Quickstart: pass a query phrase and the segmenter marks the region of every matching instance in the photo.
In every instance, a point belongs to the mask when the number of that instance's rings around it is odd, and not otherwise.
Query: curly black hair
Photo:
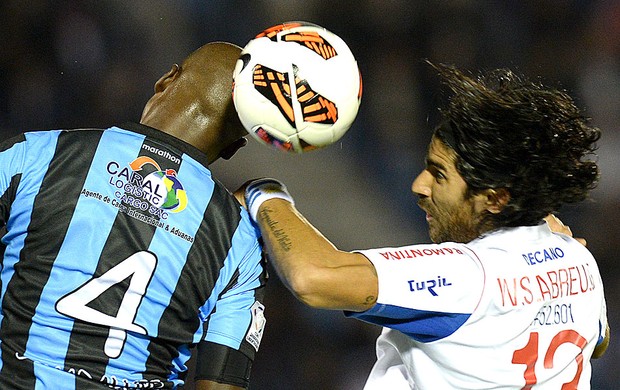
[[[585,116],[566,92],[533,82],[507,69],[499,69],[481,74],[477,77],[470,76],[452,66],[431,64],[439,73],[443,82],[452,93],[445,106],[439,109],[442,121],[435,131],[436,136],[455,151],[457,156],[456,167],[467,184],[470,193],[486,189],[506,188],[510,194],[510,200],[501,213],[488,216],[495,227],[508,226],[529,226],[538,224],[549,213],[558,211],[562,204],[583,201],[597,184],[599,176],[599,168],[593,159],[600,133],[598,128],[587,126],[590,119]]]

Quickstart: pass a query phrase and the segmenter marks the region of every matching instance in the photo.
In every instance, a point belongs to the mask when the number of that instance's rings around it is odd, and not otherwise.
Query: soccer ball
[[[300,153],[327,146],[339,140],[351,126],[358,112],[362,91],[361,75],[356,61],[347,44],[338,36],[322,27],[304,22],[288,22],[267,29],[250,41],[242,51],[233,73],[233,101],[241,122],[250,135],[262,143],[271,145],[281,150]]]

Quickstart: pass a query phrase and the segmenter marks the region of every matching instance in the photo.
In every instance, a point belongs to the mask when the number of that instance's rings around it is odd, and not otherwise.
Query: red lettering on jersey
[[[417,249],[402,249],[384,252],[380,252],[380,254],[384,259],[389,260],[399,260],[410,259],[418,257],[432,256],[437,255],[450,255],[457,254],[462,255],[463,253],[460,249],[456,248],[421,248]]]
[[[586,293],[595,289],[594,275],[590,272],[587,264],[577,266],[573,266],[566,268],[560,268],[552,270],[535,275],[535,283],[533,287],[531,284],[533,280],[530,276],[525,276],[513,278],[497,278],[501,303],[504,306],[528,305],[535,302],[548,301],[554,299]]]

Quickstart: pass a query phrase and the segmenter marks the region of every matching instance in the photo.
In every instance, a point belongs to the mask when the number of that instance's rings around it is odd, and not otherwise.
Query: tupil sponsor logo
[[[432,296],[438,296],[438,292],[435,290],[444,287],[450,286],[453,284],[447,281],[445,277],[437,276],[437,279],[431,279],[423,281],[409,280],[408,283],[410,292],[427,290]]]

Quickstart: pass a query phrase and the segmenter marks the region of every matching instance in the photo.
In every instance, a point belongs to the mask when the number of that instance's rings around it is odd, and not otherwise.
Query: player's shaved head
[[[146,104],[142,117],[141,123],[160,129],[185,141],[205,152],[211,161],[221,157],[227,157],[232,153],[225,151],[231,146],[234,151],[245,142],[239,139],[246,134],[239,121],[232,100],[232,74],[241,49],[234,44],[223,42],[214,42],[205,45],[191,53],[180,65],[173,65],[172,69],[162,76],[155,85],[155,94]]]
[[[177,88],[181,88],[202,103],[202,108],[209,114],[215,117],[221,117],[231,103],[232,74],[241,49],[235,45],[223,42],[216,42],[204,45],[189,55],[183,62],[181,66],[181,83]]]

